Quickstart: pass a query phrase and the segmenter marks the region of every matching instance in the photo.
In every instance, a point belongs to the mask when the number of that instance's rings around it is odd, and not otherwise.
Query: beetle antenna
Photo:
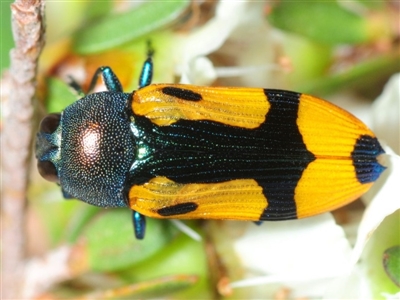
[[[153,73],[153,66],[152,57],[154,54],[154,50],[151,45],[151,41],[149,39],[147,42],[148,51],[147,49],[147,58],[143,65],[141,73],[139,80],[139,89],[149,85],[151,84]]]

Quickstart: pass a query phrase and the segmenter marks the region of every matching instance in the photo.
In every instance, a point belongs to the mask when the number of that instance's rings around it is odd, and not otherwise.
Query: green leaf
[[[298,86],[294,85],[293,89],[309,94],[324,95],[333,93],[344,88],[350,88],[357,89],[372,98],[377,97],[376,92],[381,90],[375,85],[383,79],[386,80],[394,73],[400,71],[400,67],[398,63],[400,56],[397,52],[377,56],[353,66],[346,71],[317,79],[311,80]]]
[[[46,108],[49,113],[55,112],[59,112],[65,109],[69,105],[73,103],[77,100],[77,95],[75,95],[71,92],[71,88],[64,82],[58,79],[54,78],[48,78],[47,81],[48,92],[46,102]]]
[[[89,224],[81,237],[86,240],[88,253],[88,260],[91,269],[95,271],[113,271],[125,269],[148,258],[161,249],[167,244],[170,239],[172,234],[167,222],[153,219],[147,217],[146,236],[144,240],[137,240],[134,235],[130,209],[124,209],[114,209],[102,214],[98,216]]]
[[[198,276],[188,275],[175,275],[165,277],[157,278],[142,282],[128,285],[113,289],[105,290],[97,292],[84,295],[83,299],[126,299],[126,297],[133,297],[133,296],[147,299],[154,298],[165,298],[165,295],[172,293],[178,292],[194,285],[198,280]]]
[[[284,52],[290,57],[293,70],[287,75],[287,79],[291,86],[298,86],[302,87],[303,85],[318,79],[324,74],[325,74],[331,63],[332,55],[332,47],[327,46],[302,37],[298,35],[290,34],[286,34],[283,39]]]
[[[74,49],[77,53],[84,54],[99,52],[113,48],[158,29],[177,19],[184,11],[191,2],[187,0],[179,0],[177,1],[152,1],[146,2],[137,8],[127,12],[111,15],[106,17],[101,20],[86,26],[77,32],[74,38]]]
[[[283,1],[276,5],[268,18],[272,25],[278,28],[305,36],[317,42],[331,45],[342,44],[354,44],[369,41],[370,35],[368,23],[368,19],[347,9],[339,4],[335,1],[317,1],[313,2],[293,1]]]
[[[396,246],[390,248],[384,251],[383,258],[383,265],[386,272],[389,277],[396,285],[400,287],[400,245],[396,245]]]
[[[1,28],[1,46],[0,50],[1,50],[0,69],[1,73],[5,68],[8,68],[10,63],[10,50],[14,47],[14,43],[11,26],[11,15],[10,4],[14,1],[8,0],[4,0],[0,2],[1,11],[0,9],[1,16],[0,20]]]
[[[174,299],[210,299],[210,291],[208,279],[209,272],[204,242],[196,241],[186,235],[181,233],[166,245],[163,249],[139,264],[120,274],[128,281],[146,281],[156,277],[177,275],[184,274],[189,274],[198,276],[199,280],[195,286],[178,294],[174,294]]]
[[[74,243],[81,234],[85,227],[92,219],[95,215],[103,211],[103,209],[95,206],[84,204],[72,215],[68,223],[66,233],[66,238],[65,236],[66,241],[70,243]],[[81,201],[76,200],[77,203]]]
[[[382,254],[389,248],[391,248],[396,245],[400,245],[400,228],[399,224],[400,216],[400,210],[397,211],[386,217],[373,233],[363,251],[362,260],[369,283],[369,287],[372,293],[373,299],[387,299],[383,295],[384,293],[393,295],[400,292],[400,287],[398,286],[388,277],[386,272],[382,263]]]
[[[98,0],[86,0],[84,1],[88,3],[86,11],[85,10],[86,15],[86,19],[94,19],[106,15],[113,9],[113,5],[115,4],[113,0],[102,0],[100,6]]]

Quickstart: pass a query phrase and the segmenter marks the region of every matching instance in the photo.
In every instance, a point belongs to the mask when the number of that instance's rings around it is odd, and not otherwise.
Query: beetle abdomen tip
[[[383,149],[379,143],[376,137],[372,137],[368,135],[363,135],[358,138],[353,151],[351,154],[355,168],[358,181],[363,184],[367,183],[374,182],[378,179],[380,175],[386,168],[379,163],[377,159],[379,155],[384,153]]]

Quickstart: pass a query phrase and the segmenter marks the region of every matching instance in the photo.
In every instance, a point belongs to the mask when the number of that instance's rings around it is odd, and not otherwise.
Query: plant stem
[[[8,94],[6,113],[3,113],[4,123],[1,144],[2,176],[1,231],[2,242],[1,285],[1,299],[19,299],[24,281],[25,235],[26,222],[25,218],[26,194],[28,179],[29,161],[31,152],[33,113],[33,99],[35,94],[37,66],[38,58],[44,44],[44,0],[16,0],[11,6],[13,33],[16,47],[10,51],[10,57],[11,63],[9,71],[2,80],[9,82],[9,90],[2,92]]]

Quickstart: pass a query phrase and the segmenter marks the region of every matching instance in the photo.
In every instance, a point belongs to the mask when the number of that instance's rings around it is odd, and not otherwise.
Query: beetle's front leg
[[[117,92],[123,92],[123,89],[121,84],[119,80],[115,74],[110,67],[106,66],[102,66],[97,69],[91,81],[89,88],[89,93],[93,90],[97,82],[99,76],[101,75],[104,83],[105,84],[108,91]]]
[[[104,83],[108,91],[119,92],[123,92],[122,86],[119,80],[115,74],[109,66],[103,66],[98,68],[92,78],[87,94],[90,94],[93,90],[97,82],[100,75],[101,75]],[[85,95],[81,86],[71,77],[69,77],[69,85],[77,94],[79,98],[83,98]]]

